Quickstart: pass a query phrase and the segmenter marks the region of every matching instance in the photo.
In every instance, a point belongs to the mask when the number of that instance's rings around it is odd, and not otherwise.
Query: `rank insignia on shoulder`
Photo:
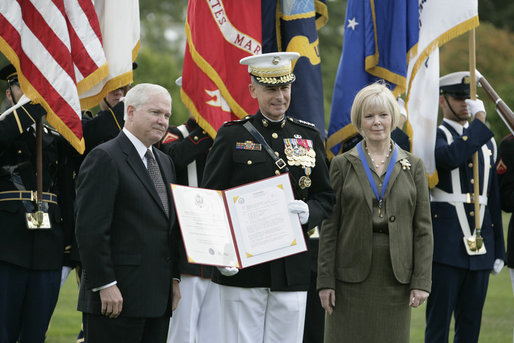
[[[236,142],[236,149],[240,150],[244,150],[261,151],[262,149],[262,148],[261,144],[252,142],[253,141],[246,141],[244,142]]]
[[[161,144],[166,144],[174,141],[178,139],[179,137],[179,136],[170,132],[167,132],[164,136],[161,141]]]
[[[296,118],[290,117],[287,118],[292,122],[298,123],[307,126],[314,128],[315,128],[315,125],[313,123],[302,120]]]
[[[227,126],[235,124],[240,124],[245,122],[252,118],[252,115],[248,115],[241,119],[238,119],[224,122],[224,125],[228,125]]]

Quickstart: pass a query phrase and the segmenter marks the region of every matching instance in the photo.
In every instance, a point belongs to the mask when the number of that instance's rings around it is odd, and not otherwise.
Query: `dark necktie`
[[[152,180],[161,200],[165,213],[169,218],[169,211],[168,198],[166,189],[158,164],[149,148],[145,154],[147,161],[147,167],[150,177]]]

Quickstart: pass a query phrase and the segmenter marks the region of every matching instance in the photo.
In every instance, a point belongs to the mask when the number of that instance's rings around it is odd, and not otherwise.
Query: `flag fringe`
[[[109,92],[115,90],[119,88],[127,85],[133,82],[133,73],[131,69],[130,71],[113,78],[106,82],[104,86],[101,91],[94,95],[85,98],[81,98],[80,102],[82,109],[89,109],[94,107],[99,104],[99,103],[105,96]]]
[[[193,115],[200,127],[202,127],[213,139],[217,136],[217,131],[213,128],[211,124],[201,116],[193,101],[192,100],[185,91],[181,87],[180,93],[182,101],[184,104],[189,110]]]
[[[320,30],[321,28],[325,26],[328,21],[329,17],[328,16],[328,8],[326,4],[318,0],[315,0],[315,11],[319,16],[316,20],[316,30]]]
[[[340,129],[334,133],[327,139],[326,146],[326,151],[328,159],[331,160],[336,155],[330,149],[340,143],[342,143],[351,137],[355,136],[358,133],[355,127],[351,123]]]
[[[101,66],[95,71],[88,76],[77,83],[77,90],[79,95],[80,95],[92,88],[108,76],[109,72],[108,64],[106,62],[105,64]]]
[[[410,94],[410,90],[412,85],[413,80],[421,66],[424,62],[436,48],[440,47],[449,41],[458,36],[470,30],[479,26],[479,20],[477,15],[453,27],[449,30],[445,32],[435,39],[420,53],[411,73],[409,81],[405,103],[408,103]]]
[[[196,64],[216,85],[219,89],[222,95],[225,100],[229,105],[232,111],[238,118],[243,118],[249,114],[239,105],[239,104],[232,96],[225,85],[222,79],[216,71],[200,54],[196,49],[192,38],[190,27],[188,21],[186,21],[185,29],[187,42],[192,59]]]

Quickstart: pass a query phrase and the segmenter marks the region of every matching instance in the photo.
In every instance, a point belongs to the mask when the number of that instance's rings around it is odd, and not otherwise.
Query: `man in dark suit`
[[[297,120],[284,114],[289,106],[291,94],[291,84],[295,79],[292,69],[292,63],[300,54],[289,52],[280,52],[248,57],[240,61],[248,66],[251,77],[250,95],[259,102],[259,113],[241,120],[225,123],[219,130],[207,159],[202,187],[223,190],[288,172],[296,200],[289,205],[289,211],[298,214],[307,243],[308,239],[307,232],[322,222],[331,212],[335,196],[330,185],[323,144],[319,133],[313,124]],[[222,304],[223,343],[242,342],[302,342],[307,294],[310,283],[310,251],[241,269],[225,267],[215,271],[213,281],[219,284]]]
[[[170,158],[151,146],[160,140],[166,131],[171,113],[171,96],[162,86],[141,83],[130,90],[125,98],[125,124],[121,133],[114,139],[102,144],[90,152],[81,166],[77,184],[76,213],[76,235],[83,268],[82,281],[79,294],[78,310],[82,311],[86,342],[165,342],[172,310],[176,308],[180,295],[178,284],[180,274],[178,266],[176,217],[172,202],[169,184],[175,181],[174,167]]]
[[[483,104],[480,100],[470,100],[470,83],[469,72],[456,72],[440,77],[440,91],[439,104],[443,113],[443,121],[438,128],[434,153],[439,182],[431,191],[431,207],[434,242],[434,250],[432,274],[432,291],[427,303],[425,343],[448,342],[451,318],[455,316],[455,331],[454,342],[478,342],[483,307],[486,297],[490,273],[496,274],[500,272],[504,264],[505,254],[498,183],[498,179],[494,169],[496,158],[496,144],[492,133],[485,123],[486,114]],[[475,216],[480,216],[483,245],[480,249],[476,245]],[[480,190],[480,213],[475,213],[473,200],[474,182],[478,182]],[[474,153],[478,153],[479,180],[475,180],[473,174],[474,163],[472,157]],[[468,122],[473,115],[473,120]]]

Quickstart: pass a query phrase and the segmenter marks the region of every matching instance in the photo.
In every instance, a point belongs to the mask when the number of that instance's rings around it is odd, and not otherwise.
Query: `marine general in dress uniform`
[[[207,160],[202,187],[222,190],[281,174],[288,170],[296,201],[289,204],[290,211],[298,213],[307,242],[307,231],[320,224],[331,212],[334,200],[334,195],[329,180],[323,144],[318,130],[311,124],[284,115],[290,103],[291,85],[295,78],[292,72],[292,61],[298,58],[298,53],[270,53],[241,59],[241,63],[247,65],[252,80],[249,88],[251,96],[257,99],[260,110],[256,114],[239,121],[228,122],[220,128]],[[220,285],[222,312],[223,342],[302,342],[307,292],[310,281],[310,256],[309,251],[240,270],[233,268],[220,268],[214,272],[213,280]],[[247,128],[249,122],[258,133],[251,133]],[[266,145],[270,146],[270,151],[266,151]]]
[[[496,159],[496,145],[492,133],[485,124],[485,112],[483,104],[480,100],[469,100],[469,72],[457,72],[441,77],[439,102],[444,118],[437,131],[435,158],[439,182],[431,192],[431,206],[434,235],[434,249],[432,291],[427,304],[427,324],[425,335],[425,342],[448,342],[451,317],[455,316],[455,333],[454,342],[477,343],[480,330],[482,311],[486,296],[490,272],[497,273],[501,270],[505,256],[497,176],[494,168]],[[472,198],[475,182],[479,182],[480,194],[480,213],[475,213]],[[481,232],[483,239],[483,246],[480,250],[476,245],[475,218],[480,214]],[[479,180],[473,178],[473,163],[472,156],[478,151]],[[472,121],[468,122],[470,115],[475,116]]]

